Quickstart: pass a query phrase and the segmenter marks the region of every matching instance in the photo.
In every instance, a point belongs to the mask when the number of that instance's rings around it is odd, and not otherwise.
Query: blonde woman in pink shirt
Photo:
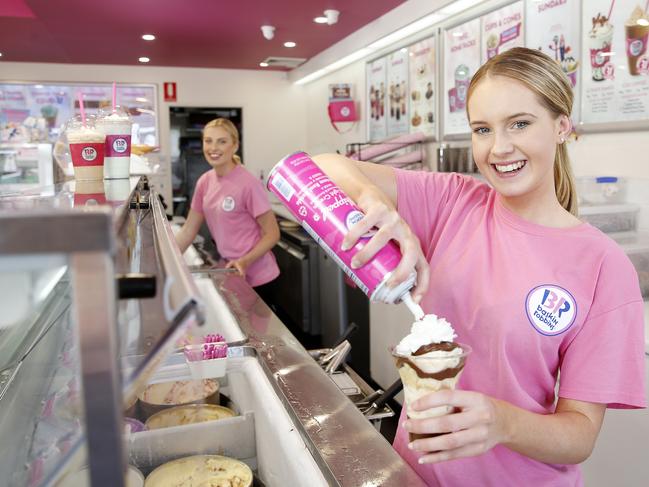
[[[201,176],[197,182],[187,220],[175,238],[182,253],[195,238],[204,220],[216,244],[220,255],[228,261],[226,267],[236,269],[267,303],[270,284],[279,274],[279,269],[271,249],[279,239],[279,228],[267,197],[266,191],[261,182],[244,168],[236,152],[239,146],[238,130],[231,121],[221,118],[210,121],[203,129],[203,154],[212,169]]]
[[[393,281],[400,282],[416,267],[419,276],[415,293],[425,311],[446,317],[453,325],[460,340],[473,348],[456,391],[435,392],[415,402],[415,409],[424,410],[445,404],[455,407],[455,414],[413,421],[402,414],[393,446],[431,486],[581,486],[583,481],[578,464],[591,455],[607,408],[645,408],[643,306],[636,272],[625,254],[610,238],[577,218],[577,201],[566,148],[573,98],[570,82],[557,63],[539,51],[516,47],[491,59],[476,72],[469,87],[467,109],[472,135],[473,158],[487,183],[465,175],[397,170],[373,164],[348,160],[336,155],[319,155],[315,161],[359,204],[367,216],[349,232],[344,245],[350,246],[374,225],[380,229],[357,258],[360,266],[391,238],[398,242],[404,255]],[[407,432],[439,435],[409,442]]]

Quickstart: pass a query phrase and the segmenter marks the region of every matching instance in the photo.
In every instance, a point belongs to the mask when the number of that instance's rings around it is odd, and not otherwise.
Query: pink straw
[[[645,13],[649,12],[649,0],[647,0],[647,1],[645,5]]]
[[[83,96],[81,92],[79,92],[78,95],[79,107],[83,125],[86,126],[86,118],[83,101]]]
[[[612,0],[612,2],[609,11],[607,19],[610,24],[610,20],[612,12],[615,2],[615,0]]]
[[[116,84],[117,83],[113,82],[112,87],[112,108],[113,112],[115,111],[116,107]]]

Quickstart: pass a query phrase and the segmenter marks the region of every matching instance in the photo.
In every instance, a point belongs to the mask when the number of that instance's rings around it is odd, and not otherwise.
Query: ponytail
[[[568,155],[566,144],[562,143],[557,145],[554,164],[554,179],[556,196],[561,206],[575,216],[578,216],[578,209],[576,189]]]

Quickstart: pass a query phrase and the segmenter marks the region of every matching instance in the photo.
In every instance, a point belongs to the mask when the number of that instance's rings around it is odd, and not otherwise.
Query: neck
[[[215,172],[216,172],[217,176],[221,177],[226,175],[230,172],[236,167],[236,163],[232,160],[227,163],[218,166],[214,168]]]
[[[553,186],[551,191],[545,190],[538,188],[536,194],[513,197],[507,197],[500,195],[501,203],[509,210],[526,221],[536,224],[549,227],[568,227],[577,225],[581,222],[559,204]]]

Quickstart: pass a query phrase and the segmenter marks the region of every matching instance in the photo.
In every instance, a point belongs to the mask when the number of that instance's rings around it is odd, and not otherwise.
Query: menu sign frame
[[[430,140],[437,140],[438,120],[438,112],[437,101],[438,97],[437,62],[438,48],[437,44],[438,36],[435,35],[424,39],[409,46],[409,67],[410,89],[409,95],[410,113],[409,127],[410,133],[421,132]]]
[[[591,0],[582,2],[581,24],[582,32],[582,92],[580,122],[580,128],[586,132],[630,130],[649,128],[649,48],[647,47],[649,34],[649,13],[645,12],[643,19],[648,25],[639,25],[634,17],[638,8],[642,15],[645,2],[637,0]]]
[[[443,124],[443,137],[450,140],[467,138],[471,133],[466,113],[466,97],[471,77],[481,65],[481,58],[480,54],[481,48],[480,36],[481,32],[481,18],[477,17],[470,20],[444,29],[443,64]]]

